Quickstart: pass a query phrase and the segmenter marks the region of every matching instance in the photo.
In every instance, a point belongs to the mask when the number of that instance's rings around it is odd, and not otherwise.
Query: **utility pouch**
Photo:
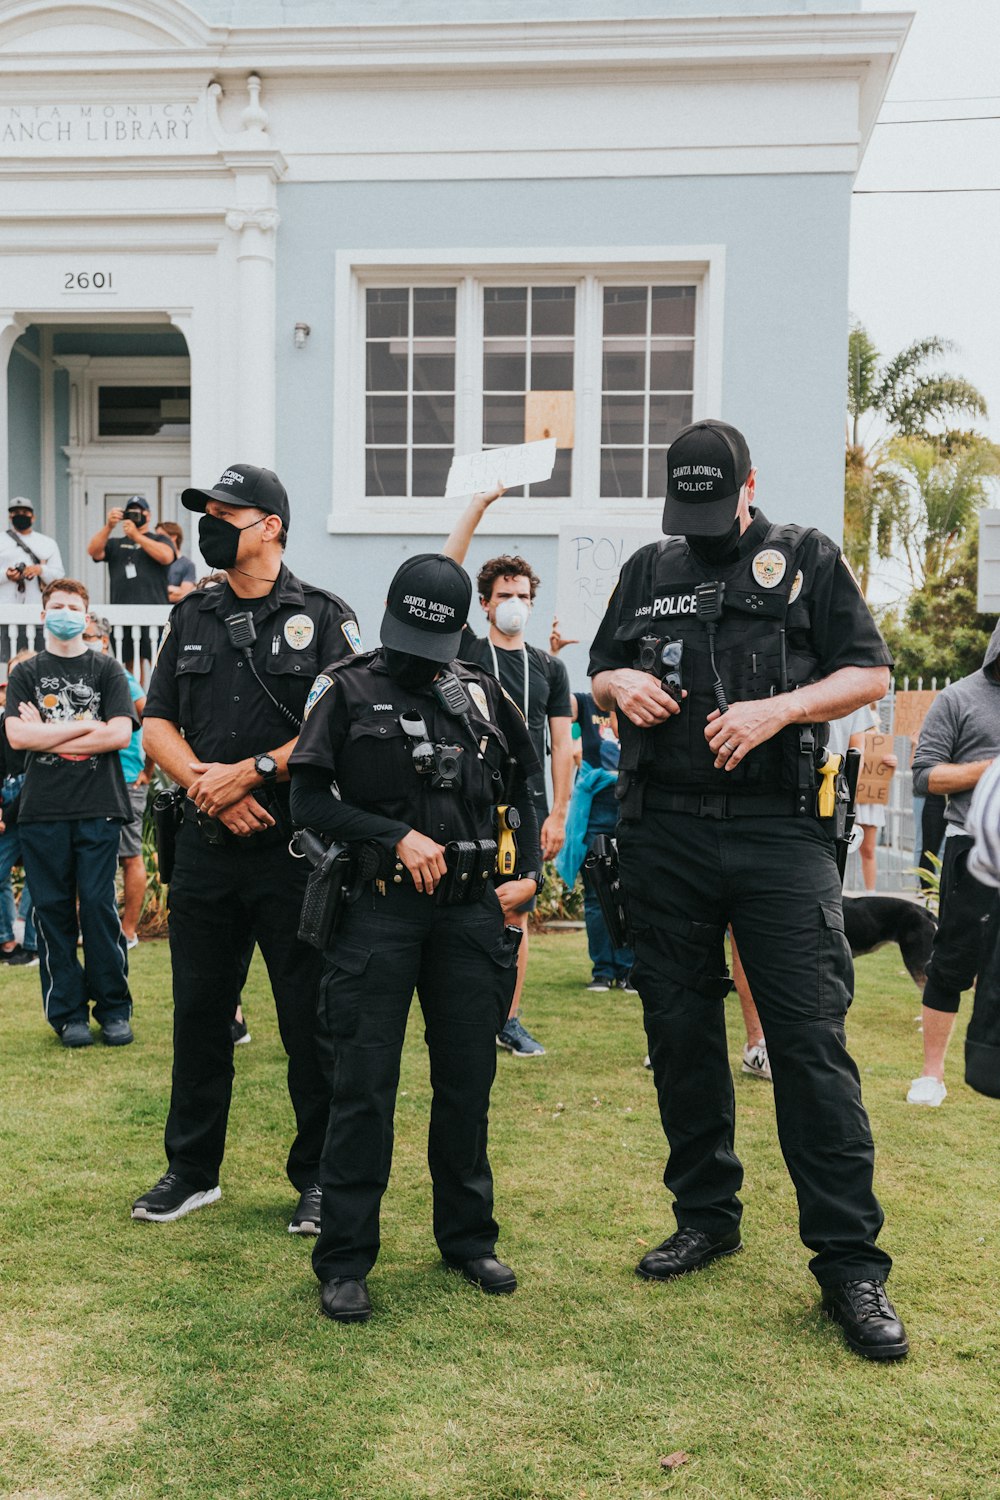
[[[590,876],[614,947],[619,949],[631,946],[632,936],[627,896],[620,879],[617,841],[609,835],[599,835],[594,839],[592,849],[585,858],[584,869]]]
[[[151,813],[157,854],[157,862],[160,879],[163,884],[169,884],[172,876],[175,860],[177,831],[183,819],[185,794],[178,786],[159,792],[153,800]]]
[[[440,905],[474,904],[481,899],[495,871],[497,855],[497,846],[494,840],[469,840],[465,841],[451,841],[445,846],[446,874],[437,887],[436,897]]]
[[[311,866],[301,911],[297,935],[300,940],[321,951],[330,947],[342,908],[352,870],[353,861],[350,848],[340,842],[327,846],[311,829],[296,830],[289,846],[290,851],[295,857],[305,858]]]

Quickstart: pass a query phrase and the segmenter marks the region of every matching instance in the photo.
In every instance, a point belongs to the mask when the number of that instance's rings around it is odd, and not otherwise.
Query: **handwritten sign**
[[[915,744],[919,736],[926,715],[937,694],[935,690],[901,690],[896,692],[894,703],[894,734],[907,737]]]
[[[888,806],[890,785],[895,769],[884,764],[882,758],[893,753],[892,736],[871,730],[865,736],[861,770],[858,781],[856,801],[860,804]]]
[[[602,527],[563,526],[559,533],[557,577],[557,612],[561,634],[578,639],[586,645],[591,642],[602,619],[624,563],[639,547],[662,538],[656,521],[651,519],[648,527],[610,525]]]
[[[509,489],[551,478],[556,458],[556,440],[550,439],[503,448],[490,449],[479,453],[455,457],[449,471],[444,498],[470,495],[500,486]]]

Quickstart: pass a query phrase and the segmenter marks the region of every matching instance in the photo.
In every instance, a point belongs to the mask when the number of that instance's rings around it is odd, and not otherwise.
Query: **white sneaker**
[[[913,1080],[907,1096],[907,1102],[911,1104],[925,1105],[931,1107],[940,1107],[947,1094],[947,1089],[942,1081],[931,1075],[925,1075]]]
[[[751,1046],[745,1044],[742,1054],[742,1071],[746,1073],[769,1082],[773,1081],[767,1050],[766,1041],[762,1039],[760,1043]]]

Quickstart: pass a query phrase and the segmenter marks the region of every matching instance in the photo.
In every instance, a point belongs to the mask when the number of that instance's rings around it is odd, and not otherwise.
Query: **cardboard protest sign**
[[[882,764],[882,758],[893,753],[893,740],[891,736],[874,730],[865,734],[861,769],[858,781],[856,800],[858,804],[887,806],[889,801],[889,789],[895,769]]]
[[[608,524],[604,526],[562,526],[559,532],[556,611],[563,636],[578,639],[586,645],[591,642],[602,619],[624,563],[639,547],[661,538],[657,519],[651,519],[648,527]]]
[[[455,457],[450,467],[445,490],[445,498],[453,498],[490,490],[498,486],[508,489],[517,488],[525,484],[544,482],[551,477],[555,463],[556,443],[554,437],[531,443],[487,450],[474,454]]]
[[[907,736],[915,745],[927,713],[937,694],[936,690],[900,690],[896,692],[894,702],[894,731],[896,735]]]

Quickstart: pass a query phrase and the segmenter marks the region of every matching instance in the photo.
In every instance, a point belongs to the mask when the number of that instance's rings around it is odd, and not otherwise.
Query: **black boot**
[[[321,1310],[328,1318],[345,1323],[368,1321],[373,1313],[364,1277],[338,1277],[323,1283],[321,1290]]]
[[[840,1324],[847,1343],[855,1352],[870,1360],[890,1360],[905,1357],[909,1348],[905,1329],[886,1293],[885,1284],[878,1280],[859,1280],[823,1289],[822,1307],[829,1317]]]
[[[648,1280],[663,1281],[674,1279],[699,1269],[718,1258],[736,1253],[743,1248],[739,1228],[720,1240],[713,1240],[707,1233],[691,1228],[681,1228],[657,1247],[646,1254],[636,1268],[636,1274]]]

